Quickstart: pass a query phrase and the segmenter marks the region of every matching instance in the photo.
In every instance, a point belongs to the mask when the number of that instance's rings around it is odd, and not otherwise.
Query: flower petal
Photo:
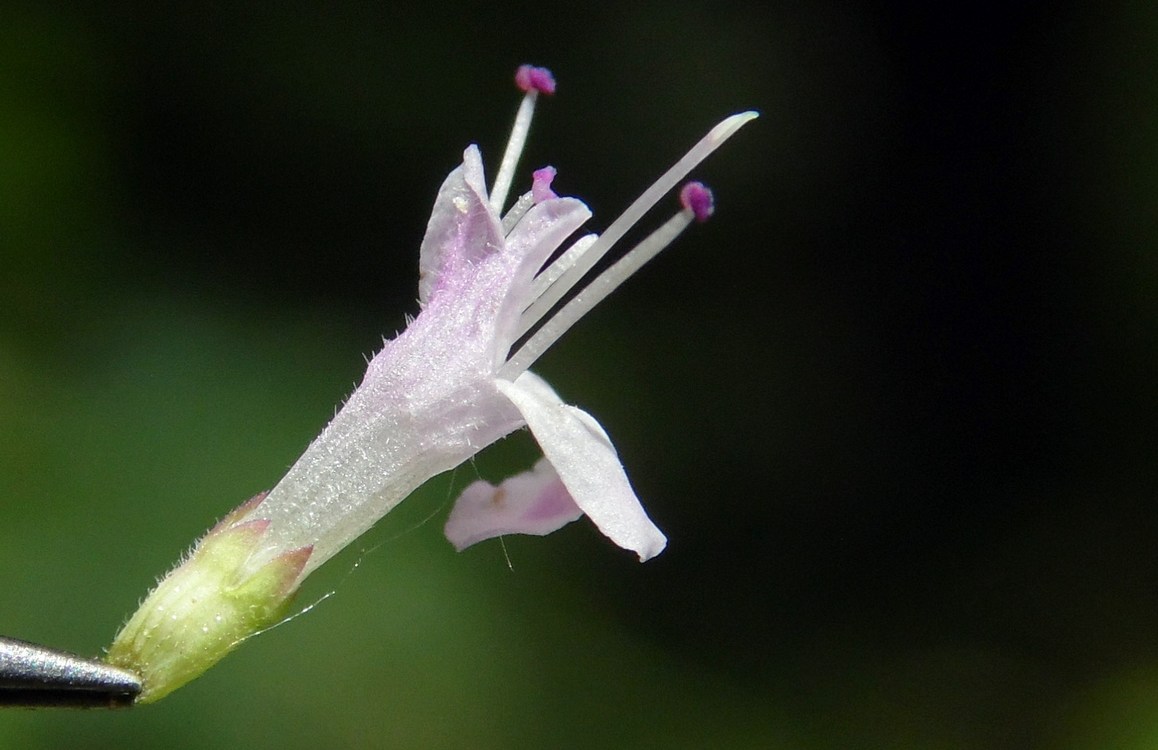
[[[516,533],[544,536],[581,517],[583,513],[575,503],[550,463],[542,458],[531,470],[508,478],[497,487],[483,480],[479,480],[466,487],[455,503],[446,523],[444,531],[449,541],[460,551],[478,542],[503,535]]]
[[[519,258],[499,319],[500,330],[498,335],[512,341],[517,337],[523,311],[532,300],[532,281],[559,246],[591,217],[590,209],[576,198],[551,198],[534,205],[505,238],[507,251]],[[504,361],[507,352],[503,351]]]
[[[513,382],[498,379],[496,386],[517,408],[578,506],[586,513],[603,533],[619,546],[635,551],[642,562],[655,556],[666,547],[666,538],[647,516],[633,490],[607,435],[593,417],[578,408],[565,404],[544,380],[528,371]]]
[[[419,267],[419,301],[424,307],[454,273],[469,272],[474,262],[504,246],[500,223],[489,207],[481,159],[477,146],[471,145],[464,153],[464,164],[450,173],[439,190],[420,250]]]

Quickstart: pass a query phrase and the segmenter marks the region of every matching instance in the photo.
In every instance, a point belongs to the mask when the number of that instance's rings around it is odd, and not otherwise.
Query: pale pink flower
[[[552,192],[553,168],[536,170],[529,190],[503,211],[537,96],[554,92],[554,80],[546,69],[523,66],[515,80],[526,93],[492,191],[487,191],[479,148],[471,145],[439,190],[419,254],[418,315],[371,359],[361,384],[285,476],[269,493],[234,511],[197,544],[189,558],[161,582],[110,647],[109,661],[142,674],[142,700],[155,700],[206,669],[241,640],[275,621],[304,577],[358,537],[427,479],[456,467],[497,440],[526,425],[544,452],[545,462],[494,489],[485,483],[468,486],[445,528],[457,548],[503,533],[548,533],[585,513],[608,538],[645,560],[661,552],[667,541],[644,511],[603,428],[590,415],[563,402],[545,381],[527,369],[563,332],[693,222],[711,214],[711,194],[694,182],[681,191],[682,210],[552,313],[558,303],[645,212],[756,113],[732,115],[714,128],[602,233],[583,235],[558,252],[592,215],[584,202]]]

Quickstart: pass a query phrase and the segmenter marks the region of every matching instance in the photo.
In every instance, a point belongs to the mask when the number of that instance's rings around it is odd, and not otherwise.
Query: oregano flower
[[[225,516],[155,588],[118,634],[107,655],[108,661],[142,676],[141,702],[155,701],[208,669],[240,642],[282,619],[303,578],[363,533],[429,478],[454,468],[499,439],[527,425],[546,456],[531,472],[508,480],[497,488],[479,482],[465,489],[446,526],[447,537],[459,548],[502,533],[547,533],[585,514],[614,542],[646,560],[662,551],[667,540],[646,515],[604,430],[592,416],[563,402],[543,379],[527,370],[568,328],[694,221],[706,219],[712,210],[711,192],[698,183],[688,183],[680,192],[682,208],[659,229],[559,305],[624,233],[696,165],[757,114],[734,114],[715,127],[600,235],[586,234],[567,244],[592,214],[583,201],[553,193],[554,168],[534,172],[529,190],[503,211],[538,96],[555,92],[555,81],[547,69],[522,66],[515,79],[525,95],[492,189],[487,191],[479,148],[469,146],[438,192],[419,255],[418,315],[370,360],[362,383],[278,484]]]

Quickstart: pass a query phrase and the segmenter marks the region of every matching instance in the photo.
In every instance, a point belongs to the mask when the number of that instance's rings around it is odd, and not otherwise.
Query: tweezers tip
[[[101,662],[21,640],[0,636],[0,706],[25,707],[127,708],[134,704],[142,688],[139,677],[131,672]]]

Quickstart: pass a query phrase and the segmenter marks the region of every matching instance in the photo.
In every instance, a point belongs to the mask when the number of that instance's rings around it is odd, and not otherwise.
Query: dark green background
[[[417,247],[437,186],[473,140],[494,168],[518,99],[509,76],[525,60],[553,67],[560,85],[535,125],[524,168],[553,163],[559,190],[588,200],[598,230],[719,117],[749,107],[764,114],[696,174],[715,186],[719,211],[574,330],[536,369],[605,424],[670,549],[642,567],[582,522],[546,539],[512,537],[456,555],[439,533],[454,488],[439,478],[306,584],[303,603],[337,592],[312,612],[247,644],[203,677],[155,706],[119,713],[0,712],[0,748],[310,748],[321,747],[1150,748],[1158,744],[1158,513],[1155,477],[1158,334],[1158,14],[1145,3],[1040,4],[773,3],[773,7],[681,0],[601,9],[577,5],[328,3],[326,9],[244,2],[0,8],[0,633],[96,655],[154,581],[215,518],[280,477],[360,378],[365,357],[414,312]],[[456,472],[454,487],[530,466],[534,442],[520,434]]]

